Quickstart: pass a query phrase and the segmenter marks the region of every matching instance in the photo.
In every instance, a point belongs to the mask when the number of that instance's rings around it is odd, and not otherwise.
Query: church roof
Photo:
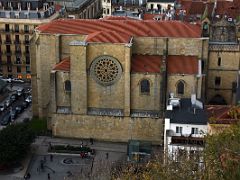
[[[198,60],[196,56],[178,56],[174,55],[172,56],[168,56],[167,59],[167,69],[169,74],[197,74],[198,72]]]
[[[161,68],[162,57],[161,56],[153,55],[134,55],[132,56],[131,65],[131,72],[144,72],[155,73],[159,73]]]
[[[67,58],[62,59],[59,63],[54,66],[53,70],[58,71],[62,71],[69,72],[70,70],[70,57],[65,57]]]
[[[116,33],[120,33],[125,34],[129,36],[152,37],[172,37],[193,38],[197,38],[201,37],[201,30],[200,26],[178,21],[168,21],[140,20],[142,21],[136,20],[117,20],[91,19],[59,19],[43,25],[41,25],[36,29],[42,33],[59,34],[82,34],[86,35],[100,31],[104,31],[106,32],[111,31],[115,31]]]
[[[112,43],[129,43],[131,39],[131,36],[127,35],[128,34],[121,33],[114,31],[99,31],[92,33],[88,35],[85,41],[88,42],[95,42]]]

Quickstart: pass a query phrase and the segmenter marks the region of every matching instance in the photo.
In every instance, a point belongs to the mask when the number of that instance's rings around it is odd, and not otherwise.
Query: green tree
[[[180,179],[193,180],[197,179],[206,180],[240,180],[240,124],[236,124],[231,126],[227,128],[222,132],[218,134],[211,135],[207,135],[205,143],[205,148],[203,152],[195,154],[191,154],[190,157],[186,154],[182,154],[178,159],[178,163],[170,158],[165,158],[165,161],[161,158],[158,157],[153,159],[147,163],[140,164],[128,163],[124,163],[119,165],[112,168],[112,179],[131,179],[136,180],[140,179],[149,180],[156,180],[160,179],[169,180],[176,180]],[[199,166],[199,159],[202,159],[204,161],[203,166]]]
[[[0,164],[10,165],[12,163],[22,160],[25,156],[29,149],[31,144],[34,140],[35,138],[35,134],[26,122],[22,124],[17,124],[8,126],[0,131]]]

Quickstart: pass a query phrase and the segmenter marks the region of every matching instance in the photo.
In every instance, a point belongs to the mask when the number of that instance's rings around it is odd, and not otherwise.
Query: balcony
[[[22,61],[14,61],[14,64],[17,65],[22,64]]]
[[[21,55],[22,53],[22,52],[18,50],[19,51],[15,51],[16,56],[17,55]]]
[[[11,56],[12,54],[12,52],[11,51],[7,51],[4,53],[8,56]]]
[[[20,40],[16,40],[15,39],[14,44],[21,44],[21,41]]]
[[[204,145],[204,138],[199,137],[187,136],[189,137],[179,136],[172,136],[172,144],[184,144],[199,145]]]
[[[30,41],[29,40],[25,40],[24,43],[26,45],[30,44]]]
[[[11,40],[5,40],[5,44],[11,44],[12,43]]]

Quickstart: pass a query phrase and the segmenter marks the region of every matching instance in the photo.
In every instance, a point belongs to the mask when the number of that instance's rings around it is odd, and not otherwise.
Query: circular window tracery
[[[92,76],[99,84],[104,85],[110,85],[117,81],[120,77],[122,73],[122,69],[120,63],[114,58],[110,56],[103,56],[96,58],[93,62],[90,68],[90,71]]]

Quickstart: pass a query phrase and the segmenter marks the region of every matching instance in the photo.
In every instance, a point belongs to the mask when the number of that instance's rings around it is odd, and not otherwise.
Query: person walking
[[[50,173],[48,173],[48,174],[47,177],[48,175],[48,180],[50,180]]]
[[[106,154],[106,159],[108,159],[109,155],[108,151]]]

